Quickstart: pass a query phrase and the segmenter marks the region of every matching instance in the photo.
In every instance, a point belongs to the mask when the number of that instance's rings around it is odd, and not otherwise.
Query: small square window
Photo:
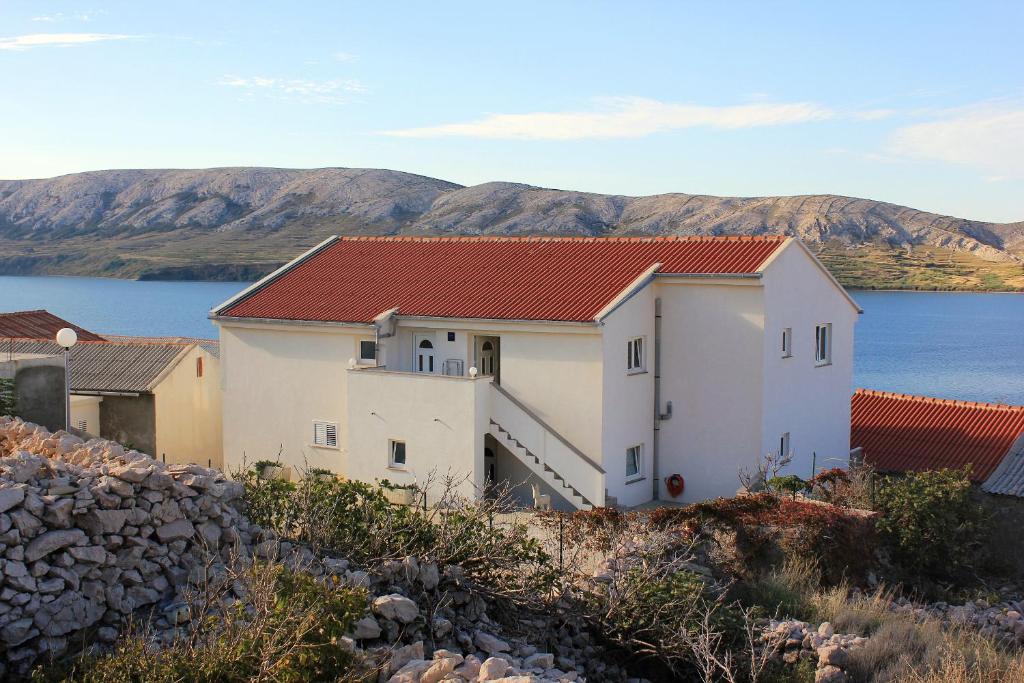
[[[827,365],[831,363],[831,341],[832,323],[825,323],[816,326],[815,338],[815,361],[818,366]]]
[[[792,328],[785,328],[782,332],[782,338],[781,349],[783,358],[787,358],[792,356]]]
[[[644,337],[636,337],[627,341],[627,371],[630,373],[636,373],[643,372],[646,367]]]
[[[448,331],[447,336],[447,341],[450,342],[454,342],[455,340],[455,332]]]
[[[359,360],[365,362],[373,362],[376,358],[376,343],[371,340],[361,340],[359,343]]]
[[[314,432],[313,445],[328,448],[338,448],[337,431],[337,424],[323,421],[314,421]]]
[[[406,443],[403,441],[393,440],[389,440],[389,464],[391,467],[404,468],[406,465]]]
[[[638,479],[643,476],[642,449],[642,445],[637,445],[626,449],[626,480],[630,481]]]

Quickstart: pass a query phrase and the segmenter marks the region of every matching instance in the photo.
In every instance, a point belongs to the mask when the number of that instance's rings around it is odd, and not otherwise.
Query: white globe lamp
[[[471,366],[468,371],[471,378],[475,378],[478,374],[478,370],[476,366]]]
[[[77,342],[77,333],[72,328],[61,328],[56,335],[56,343],[66,349],[73,347]]]
[[[62,328],[57,332],[55,337],[56,343],[64,349],[65,389],[65,431],[70,431],[71,425],[70,390],[70,369],[69,354],[70,348],[76,344],[78,339],[75,330],[70,328]]]

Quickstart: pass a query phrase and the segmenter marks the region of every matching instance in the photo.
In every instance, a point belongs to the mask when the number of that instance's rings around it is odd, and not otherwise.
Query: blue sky
[[[680,192],[734,195],[833,193],[886,200],[930,211],[992,221],[1024,221],[1024,3],[1018,2],[749,2],[432,2],[63,2],[0,0],[0,178],[28,178],[107,168],[205,167],[234,165],[382,167],[414,172],[468,184],[502,179],[558,188],[629,194]]]

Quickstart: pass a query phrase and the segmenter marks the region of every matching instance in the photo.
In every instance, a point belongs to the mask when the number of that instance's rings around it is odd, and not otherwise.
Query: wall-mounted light
[[[476,366],[471,366],[468,371],[471,378],[475,378],[478,374],[478,370]]]

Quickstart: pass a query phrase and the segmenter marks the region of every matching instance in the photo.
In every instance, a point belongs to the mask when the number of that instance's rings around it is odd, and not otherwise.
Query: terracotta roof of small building
[[[45,310],[33,310],[5,313],[0,313],[0,338],[7,339],[13,338],[18,339],[53,340],[60,329],[65,328],[70,328],[75,330],[80,341],[103,341],[103,337],[69,322]]]
[[[358,237],[333,239],[214,312],[219,316],[312,321],[368,323],[383,313],[397,307],[401,316],[519,320],[591,321],[626,288],[659,263],[658,273],[709,276],[754,274],[789,238],[782,236],[725,237],[581,238],[446,237],[442,238]]]
[[[982,482],[992,475],[1024,431],[1024,407],[950,400],[860,389],[853,394],[851,405],[851,446],[863,448],[865,461],[880,471],[920,471],[947,468],[957,469],[971,465],[973,481]]]
[[[77,392],[108,392],[143,393],[152,391],[163,376],[193,345],[178,343],[163,343],[150,341],[81,342],[71,348],[70,357],[71,390]],[[14,343],[14,353],[60,354],[64,350],[54,342],[44,341],[20,341]]]

